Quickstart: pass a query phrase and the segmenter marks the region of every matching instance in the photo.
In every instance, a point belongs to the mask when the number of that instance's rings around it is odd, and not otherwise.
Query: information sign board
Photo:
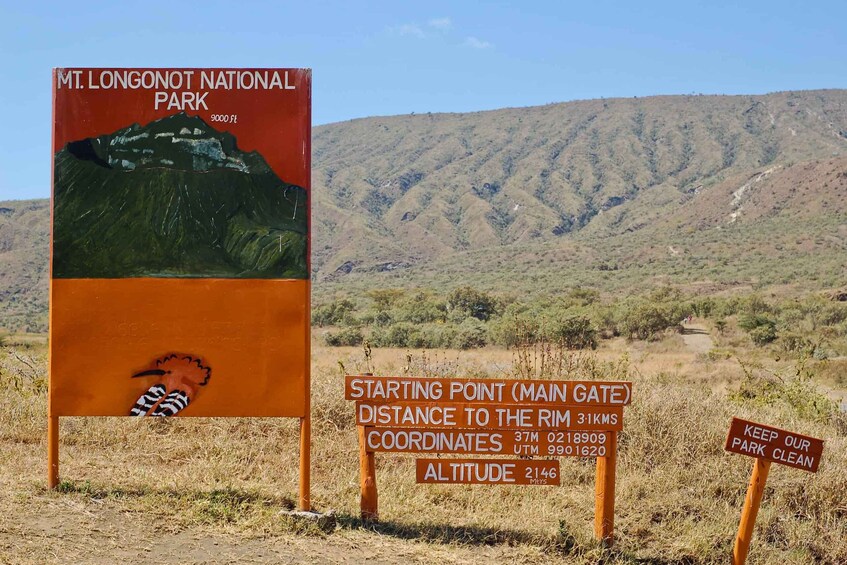
[[[520,485],[539,485],[556,486],[560,485],[559,460],[539,460],[471,459],[416,459],[416,479],[417,483],[438,484],[497,484]]]
[[[437,453],[491,455],[549,456],[560,457],[565,456],[588,457],[606,456],[608,450],[609,434],[605,432],[534,430],[526,431],[516,430],[453,430],[400,428],[388,429],[365,427],[366,450],[372,452]]]
[[[631,401],[632,383],[621,381],[575,381],[507,379],[469,379],[402,377],[381,377],[366,375],[346,376],[345,385],[345,396],[346,400],[365,401],[371,404],[402,402],[489,403],[540,405],[628,405]]]
[[[427,403],[400,403],[375,405],[357,401],[356,406],[357,425],[382,427],[437,428],[482,428],[508,430],[574,430],[621,431],[623,426],[623,406],[555,406],[547,407],[503,404]]]
[[[61,68],[54,70],[52,223],[50,285],[50,416],[308,416],[310,266],[309,253],[310,182],[311,71],[307,69],[190,69]]]
[[[823,441],[812,437],[749,421],[733,418],[728,435],[725,447],[727,451],[764,459],[781,464],[812,472],[817,472],[823,449]]]

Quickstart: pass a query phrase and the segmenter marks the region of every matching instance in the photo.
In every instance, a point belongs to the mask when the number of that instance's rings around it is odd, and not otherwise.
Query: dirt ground
[[[706,328],[689,327],[697,333],[671,334],[656,343],[607,340],[599,352],[579,354],[583,361],[577,370],[618,371],[625,366],[639,396],[627,410],[616,487],[616,545],[611,555],[592,539],[594,461],[569,458],[562,459],[563,486],[556,489],[429,486],[415,485],[412,456],[379,457],[380,512],[385,521],[376,527],[358,522],[359,474],[355,428],[350,404],[343,400],[342,371],[441,375],[506,377],[516,354],[500,349],[436,352],[374,351],[373,359],[364,359],[360,348],[313,348],[313,407],[312,494],[316,509],[337,509],[337,525],[323,530],[308,524],[295,524],[284,514],[297,490],[297,423],[270,419],[178,419],[173,421],[79,418],[62,418],[61,477],[68,480],[60,491],[46,490],[46,396],[41,381],[46,372],[46,350],[25,348],[15,354],[34,366],[32,384],[0,390],[0,564],[112,564],[121,562],[171,564],[250,563],[590,563],[659,565],[723,563],[731,547],[749,473],[749,461],[721,450],[730,416],[739,413],[751,419],[795,426],[827,441],[828,457],[815,477],[788,468],[773,472],[749,564],[843,563],[847,552],[842,495],[845,489],[843,436],[830,424],[801,420],[779,408],[729,405],[723,391],[743,377],[737,361],[704,355],[712,346]]]
[[[123,512],[103,502],[70,500],[60,495],[43,493],[28,500],[25,508],[17,501],[5,499],[4,505],[11,513],[0,518],[0,563],[62,564],[66,563],[108,565],[122,562],[166,564],[273,563],[367,563],[382,564],[403,562],[416,563],[504,563],[545,562],[549,558],[531,548],[502,545],[474,547],[442,546],[375,535],[364,531],[340,530],[328,536],[263,536],[216,532],[200,527],[170,533],[158,516]]]
[[[700,324],[694,323],[684,325],[682,336],[685,344],[689,350],[695,353],[706,353],[715,347],[713,341],[706,327]]]

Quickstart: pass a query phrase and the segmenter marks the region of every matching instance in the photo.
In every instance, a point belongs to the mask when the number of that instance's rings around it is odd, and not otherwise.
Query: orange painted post
[[[615,487],[617,432],[609,432],[608,452],[606,456],[596,458],[595,505],[595,521],[594,528],[595,538],[604,542],[606,546],[611,546],[613,542],[615,495]]]
[[[756,519],[770,467],[771,461],[756,457],[743,508],[738,532],[733,550],[732,565],[745,565]]]
[[[48,488],[53,489],[57,487],[59,483],[59,417],[51,415],[48,418],[48,435],[47,439],[48,447]]]
[[[308,361],[305,366],[304,377],[304,415],[300,420],[300,451],[299,486],[299,510],[304,511],[311,511],[310,494],[311,456],[311,365]],[[303,302],[306,307],[306,320],[311,320],[311,282],[308,282]],[[311,359],[311,326],[305,333],[304,345],[307,360]]]
[[[366,521],[374,521],[378,520],[378,496],[376,480],[375,461],[375,453],[367,451],[366,447],[365,426],[358,426],[358,430],[360,453],[360,465],[361,499],[360,504],[361,514],[361,518]]]
[[[300,420],[300,458],[299,481],[299,509],[303,511],[311,511],[310,494],[310,418],[308,415]]]

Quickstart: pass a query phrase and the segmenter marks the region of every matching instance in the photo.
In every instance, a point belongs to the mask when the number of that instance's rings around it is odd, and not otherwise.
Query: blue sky
[[[581,2],[322,2],[120,1],[52,2],[0,0],[0,200],[49,196],[51,107],[50,73],[53,66],[236,67],[311,67],[313,71],[313,115],[315,125],[360,117],[415,112],[461,112],[589,98],[684,93],[761,93],[782,90],[847,87],[847,2],[716,1],[698,2],[601,1]]]

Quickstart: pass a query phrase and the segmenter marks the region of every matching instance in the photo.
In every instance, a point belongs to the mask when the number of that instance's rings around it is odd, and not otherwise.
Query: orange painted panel
[[[148,374],[133,378],[140,373],[169,369],[174,373],[197,365],[177,359],[157,367],[155,362],[171,354],[194,357],[210,373],[207,384],[195,387],[189,405],[178,415],[193,416],[304,416],[308,395],[305,389],[308,353],[303,329],[308,323],[309,280],[163,279],[130,278],[126,279],[54,279],[51,284],[52,303],[51,318],[52,361],[51,366],[51,409],[54,416],[127,416],[136,401],[149,387],[172,375]]]
[[[623,381],[588,381],[431,378],[415,377],[384,377],[364,375],[347,375],[345,381],[345,400],[366,401],[373,404],[399,402],[500,402],[508,404],[528,404],[548,406],[575,405],[610,405],[621,406],[630,404],[632,396],[632,383]]]
[[[407,428],[389,429],[366,427],[363,435],[367,452],[440,453],[491,455],[550,456],[555,457],[567,456],[588,457],[607,456],[610,434],[604,432],[537,430],[446,430],[436,429],[432,430]]]
[[[63,68],[53,73],[53,186],[51,204],[50,367],[50,416],[307,416],[309,411],[310,281],[311,70],[305,69],[187,69]]]
[[[733,418],[724,450],[771,461],[781,464],[812,472],[817,472],[823,449],[823,440],[777,428],[737,418]]]
[[[416,482],[428,484],[491,484],[560,486],[560,465],[558,460],[458,459],[416,459]]]
[[[404,427],[408,428],[463,429],[543,430],[621,431],[623,427],[623,406],[532,406],[505,404],[433,403],[398,403],[390,405],[356,402],[356,413],[357,425],[385,428]]]

